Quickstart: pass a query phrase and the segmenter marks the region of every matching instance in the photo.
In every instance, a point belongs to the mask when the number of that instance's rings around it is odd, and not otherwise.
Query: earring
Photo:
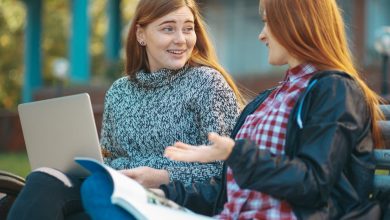
[[[141,41],[139,42],[141,46],[145,46],[147,44],[143,41]]]

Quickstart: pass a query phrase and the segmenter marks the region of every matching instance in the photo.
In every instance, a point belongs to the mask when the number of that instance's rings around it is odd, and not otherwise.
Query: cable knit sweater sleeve
[[[201,86],[194,98],[193,102],[195,110],[198,115],[198,123],[193,125],[198,128],[199,136],[201,139],[201,144],[209,144],[208,139],[208,133],[213,132],[226,136],[230,135],[239,113],[239,109],[236,97],[229,85],[220,73],[212,69],[204,67],[203,75],[199,78],[197,83]],[[220,176],[222,169],[222,162],[221,161],[206,164],[194,163],[190,167],[185,163],[182,167],[180,162],[176,163],[175,166],[169,167],[168,170],[171,182],[177,180],[188,184],[195,181],[205,181],[214,176]]]
[[[115,82],[107,92],[105,97],[104,108],[102,123],[100,143],[102,151],[104,161],[107,165],[111,165],[111,160],[120,158],[127,159],[127,153],[122,147],[118,146],[115,142],[115,138],[112,138],[114,131],[113,126],[114,122],[111,115],[115,113],[112,107],[115,103],[112,103],[115,97],[112,93],[112,88],[115,87]]]

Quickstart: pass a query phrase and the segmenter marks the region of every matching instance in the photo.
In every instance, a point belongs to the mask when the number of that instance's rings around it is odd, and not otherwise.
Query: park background
[[[123,76],[124,40],[138,0],[0,0],[0,169],[13,172],[23,177],[29,172],[29,167],[16,106],[20,103],[88,91],[92,100],[98,131],[100,131],[101,116],[105,91],[116,78]],[[282,79],[286,67],[273,67],[267,63],[267,48],[257,40],[263,25],[258,13],[258,0],[198,0],[203,15],[208,25],[208,29],[218,53],[218,57],[223,65],[232,75],[243,91],[249,96],[253,96],[260,91],[275,85]],[[344,16],[351,49],[355,57],[355,61],[369,86],[385,97],[388,97],[387,56],[378,52],[375,47],[379,32],[383,26],[390,25],[390,0],[338,0]]]

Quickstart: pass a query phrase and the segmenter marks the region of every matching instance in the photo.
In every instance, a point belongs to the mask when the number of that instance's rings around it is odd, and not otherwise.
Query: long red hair
[[[240,92],[233,79],[221,65],[219,64],[215,50],[209,38],[205,28],[205,24],[199,10],[198,6],[194,0],[140,0],[137,6],[133,20],[128,33],[126,45],[126,57],[125,70],[126,74],[133,78],[137,72],[142,69],[149,70],[149,65],[145,47],[139,45],[136,36],[137,25],[144,27],[156,20],[182,7],[187,6],[192,12],[194,17],[195,31],[197,38],[192,54],[188,62],[190,66],[207,66],[218,70],[223,76],[236,95],[238,102],[241,107],[244,105],[244,100]]]
[[[383,114],[379,108],[379,104],[381,99],[374,91],[370,89],[362,79],[355,67],[350,52],[344,27],[344,22],[339,8],[335,0],[260,0],[260,14],[266,13],[267,21],[269,29],[279,43],[293,56],[299,60],[313,64],[320,70],[340,70],[345,72],[355,79],[362,89],[372,117],[372,127],[374,142],[377,147],[382,144],[382,137],[376,121],[383,119]]]

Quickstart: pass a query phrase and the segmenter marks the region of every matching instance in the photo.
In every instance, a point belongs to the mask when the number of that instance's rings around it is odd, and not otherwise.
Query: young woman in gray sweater
[[[216,132],[222,135],[229,135],[239,113],[239,107],[243,101],[232,79],[219,64],[207,34],[196,3],[192,0],[140,0],[127,37],[125,71],[127,76],[121,78],[114,82],[106,95],[101,137],[101,144],[105,163],[122,172],[147,187],[155,187],[177,180],[189,185],[195,182],[200,182],[221,174],[222,162],[212,162],[207,164],[178,162],[169,160],[163,156],[165,148],[179,140],[196,145],[208,144],[208,132]],[[82,219],[86,218],[80,200],[80,179],[46,168],[31,173],[27,178],[26,185],[18,197],[9,213],[8,219],[61,219],[69,217]]]

